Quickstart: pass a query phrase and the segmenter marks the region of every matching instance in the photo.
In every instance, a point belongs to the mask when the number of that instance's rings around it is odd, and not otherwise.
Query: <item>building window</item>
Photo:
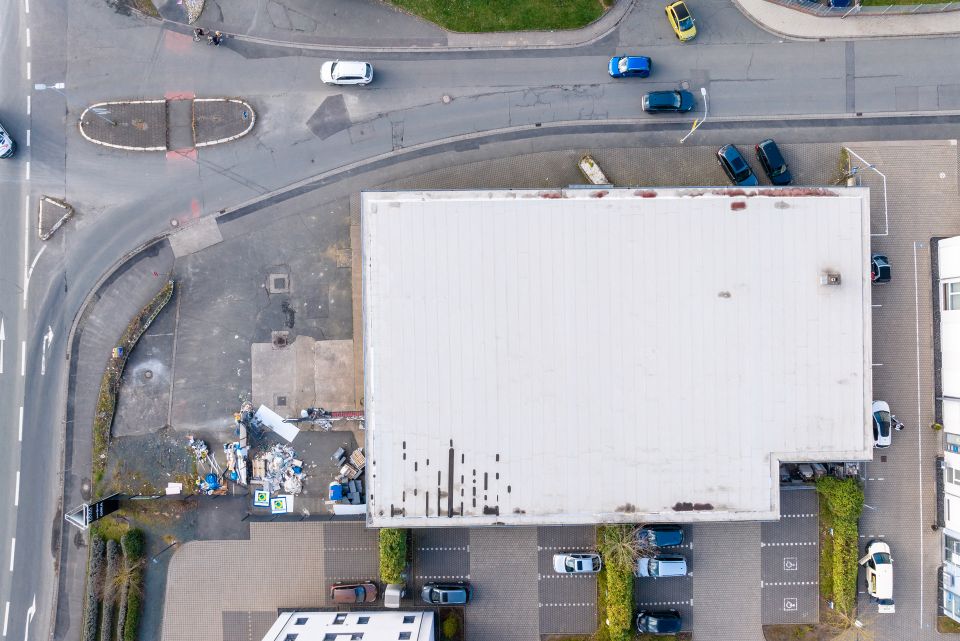
[[[369,621],[370,617],[368,616],[361,616],[360,618],[359,616],[357,623],[360,624],[367,624]]]
[[[298,636],[297,634],[287,634],[285,637],[284,641],[296,641],[296,640]]]
[[[337,635],[336,633],[326,633],[323,638],[323,641],[336,641]]]
[[[943,288],[943,308],[947,311],[951,311],[960,310],[960,281],[944,283]]]
[[[409,631],[404,631],[399,633],[399,640],[401,641],[405,641],[411,639],[411,632]]]
[[[337,614],[333,623],[336,625],[344,623],[346,619],[347,615],[344,613],[341,613]]]
[[[403,623],[406,624],[410,624],[415,622],[415,615],[407,615],[403,617]]]
[[[363,633],[352,633],[350,639],[352,641],[358,641],[362,639],[363,637]]]
[[[308,622],[308,618],[304,617],[296,618],[295,625],[304,625]]]

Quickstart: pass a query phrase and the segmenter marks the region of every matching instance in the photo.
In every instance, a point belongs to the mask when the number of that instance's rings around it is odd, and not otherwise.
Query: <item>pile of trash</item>
[[[223,448],[227,462],[227,477],[232,481],[243,486],[247,486],[248,466],[248,459],[249,447],[241,445],[241,441],[236,441],[231,443],[224,443]]]
[[[285,494],[296,495],[302,492],[306,476],[303,470],[303,462],[296,458],[296,453],[291,446],[283,444],[275,444],[268,451],[254,459],[252,481],[262,484],[263,490],[272,494],[277,494],[282,490]]]

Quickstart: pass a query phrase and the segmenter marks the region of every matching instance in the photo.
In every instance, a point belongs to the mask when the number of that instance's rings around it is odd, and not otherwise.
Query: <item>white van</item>
[[[872,541],[867,544],[865,556],[860,559],[859,563],[865,566],[866,582],[867,591],[870,596],[878,605],[878,613],[895,613],[895,604],[893,598],[893,577],[892,560],[889,545],[882,541]]]
[[[637,560],[637,566],[634,574],[638,577],[651,577],[655,578],[685,576],[687,575],[687,566],[685,558],[681,555],[677,554],[660,554],[653,557],[642,557]]]

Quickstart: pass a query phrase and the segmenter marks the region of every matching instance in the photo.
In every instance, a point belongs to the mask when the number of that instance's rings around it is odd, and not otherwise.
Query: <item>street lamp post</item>
[[[680,139],[680,144],[684,143],[686,139],[696,131],[703,122],[705,122],[708,116],[708,112],[709,104],[707,91],[705,87],[701,87],[700,92],[704,102],[704,117],[700,120],[695,120],[691,129],[687,134]]]

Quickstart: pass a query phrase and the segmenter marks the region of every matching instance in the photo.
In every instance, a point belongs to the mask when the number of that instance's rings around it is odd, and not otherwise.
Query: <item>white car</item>
[[[892,559],[889,545],[882,541],[872,541],[867,544],[865,557],[860,558],[859,563],[865,566],[866,583],[867,591],[873,601],[878,603],[878,613],[895,613],[895,604],[893,598],[893,578]]]
[[[889,405],[883,401],[874,401],[872,405],[873,427],[873,432],[876,448],[885,448],[890,446],[892,442],[892,423]]]
[[[602,563],[600,555],[595,553],[569,553],[565,554],[557,554],[553,555],[553,568],[557,573],[568,574],[585,574],[598,573],[602,567]]]
[[[325,84],[348,85],[367,85],[373,80],[373,69],[371,64],[366,62],[337,60],[326,62],[322,65],[320,75],[321,79]]]
[[[0,158],[8,158],[14,155],[17,149],[16,143],[0,124]]]

